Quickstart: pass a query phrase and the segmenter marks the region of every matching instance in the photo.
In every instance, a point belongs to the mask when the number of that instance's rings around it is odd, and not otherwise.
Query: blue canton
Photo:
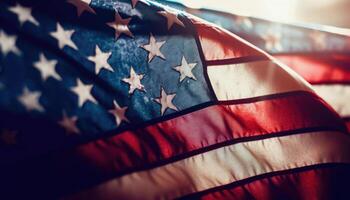
[[[57,151],[75,144],[110,135],[132,128],[171,117],[177,116],[177,112],[184,112],[194,106],[213,101],[204,77],[203,66],[198,49],[192,24],[182,14],[154,3],[140,1],[136,1],[135,9],[129,0],[121,1],[96,0],[86,4],[76,0],[62,1],[57,0],[23,1],[5,1],[0,2],[0,112],[0,129],[9,134],[10,129],[15,137],[13,144],[9,145],[5,140],[1,142],[0,156],[11,158],[11,162],[31,156],[43,154],[49,151]],[[169,16],[175,17],[173,21],[167,20]],[[0,162],[10,162],[7,158]]]

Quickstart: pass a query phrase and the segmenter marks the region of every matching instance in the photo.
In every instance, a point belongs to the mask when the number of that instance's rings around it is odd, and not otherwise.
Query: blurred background
[[[277,21],[293,23],[311,23],[335,26],[342,28],[350,28],[350,0],[208,0],[204,1],[200,0],[169,0],[172,1],[179,2],[191,8],[207,8],[219,10],[235,14],[244,15],[262,18]]]

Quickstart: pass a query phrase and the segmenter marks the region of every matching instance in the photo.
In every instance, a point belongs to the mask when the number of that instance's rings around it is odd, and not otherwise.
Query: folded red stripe
[[[292,54],[274,55],[274,57],[280,60],[286,64],[294,70],[299,74],[307,81],[312,84],[335,83],[350,83],[350,67],[349,69],[350,61],[350,56],[339,54],[332,53],[327,55],[323,54],[313,54],[309,55],[297,54]]]
[[[336,128],[343,127],[343,123],[337,116],[337,114],[327,109],[323,101],[313,94],[305,92],[297,92],[281,97],[257,102],[232,105],[218,105],[209,107],[172,119],[132,131],[126,131],[110,138],[102,139],[78,146],[73,152],[67,152],[67,156],[72,156],[77,158],[74,166],[69,166],[69,162],[61,161],[71,175],[73,170],[78,172],[87,165],[96,168],[96,173],[100,173],[106,176],[112,176],[119,175],[139,169],[148,167],[168,160],[178,156],[190,156],[191,152],[212,146],[220,143],[237,141],[243,138],[266,136],[299,129],[322,127],[331,127]]]
[[[349,165],[328,165],[320,166],[314,166],[303,169],[291,170],[284,172],[279,172],[273,175],[269,175],[252,180],[245,181],[245,183],[236,184],[231,184],[212,189],[201,193],[190,195],[182,199],[222,200],[230,199],[233,200],[244,200],[257,199],[261,200],[278,199],[348,199],[347,183],[350,177]]]

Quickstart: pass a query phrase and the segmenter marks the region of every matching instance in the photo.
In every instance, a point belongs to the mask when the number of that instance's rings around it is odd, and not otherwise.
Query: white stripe
[[[350,86],[348,85],[334,84],[330,85],[314,85],[313,87],[317,94],[323,98],[328,103],[332,106],[334,110],[338,112],[338,114],[344,117],[349,117],[350,115]]]
[[[217,149],[149,170],[132,173],[106,182],[93,188],[72,196],[72,199],[76,198],[83,199],[171,199],[192,193],[227,184],[254,176],[277,171],[324,163],[350,163],[350,136],[337,132],[314,132],[308,133],[279,137],[241,143],[228,146]]]
[[[259,61],[257,62],[252,62],[228,65],[210,66],[208,68],[208,75],[214,91],[219,100],[231,100],[248,98],[279,93],[291,91],[304,90],[311,91],[307,83],[296,75],[285,68],[277,65],[272,61]]]

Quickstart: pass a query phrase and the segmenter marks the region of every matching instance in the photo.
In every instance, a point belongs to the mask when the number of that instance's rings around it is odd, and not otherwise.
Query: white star
[[[56,39],[58,40],[58,42],[59,48],[63,49],[66,45],[76,50],[78,50],[77,46],[74,43],[71,38],[74,32],[74,30],[64,30],[62,26],[58,23],[57,24],[57,28],[55,32],[51,32],[50,35]]]
[[[40,53],[39,57],[39,61],[38,61],[34,63],[34,67],[38,69],[40,72],[43,80],[45,81],[51,76],[56,79],[59,80],[61,80],[62,79],[59,74],[55,71],[55,67],[57,63],[57,60],[48,60],[43,53]]]
[[[148,51],[148,62],[150,63],[155,56],[157,56],[163,59],[165,59],[164,55],[161,53],[160,49],[165,42],[166,41],[156,42],[156,41],[155,37],[154,37],[151,32],[150,36],[149,43],[145,45],[140,46],[147,51]]]
[[[268,50],[275,50],[280,51],[282,50],[282,46],[280,42],[280,35],[276,33],[269,33],[264,36],[263,37],[264,41],[265,39],[265,48]]]
[[[173,94],[167,95],[164,89],[162,87],[161,89],[161,95],[160,97],[155,99],[155,101],[161,105],[161,115],[163,115],[167,108],[168,108],[178,111],[177,107],[172,103],[173,98],[177,95],[175,94]]]
[[[1,51],[4,55],[5,56],[10,52],[12,52],[18,55],[20,55],[21,54],[20,50],[16,47],[16,41],[17,37],[15,36],[11,36],[6,34],[4,31],[0,30],[0,49]]]
[[[80,17],[84,11],[90,12],[91,13],[96,14],[96,13],[90,6],[91,0],[67,0],[67,2],[75,6],[77,10],[77,15]]]
[[[115,15],[115,20],[111,22],[110,22],[106,24],[115,30],[115,38],[118,39],[122,33],[130,37],[133,37],[133,35],[131,31],[129,30],[128,25],[131,19],[132,18],[128,18],[124,19],[119,15],[118,10]]]
[[[132,94],[136,88],[137,89],[143,91],[145,91],[144,87],[141,83],[141,79],[145,76],[143,74],[137,75],[132,66],[130,69],[130,74],[129,78],[126,78],[122,79],[124,82],[129,84],[129,94]]]
[[[195,76],[193,75],[192,71],[197,64],[198,63],[187,63],[187,62],[184,56],[182,58],[182,64],[178,66],[174,67],[174,70],[178,71],[180,73],[180,77],[179,82],[182,82],[186,77],[190,78],[194,80],[197,80]]]
[[[78,104],[80,107],[88,100],[89,100],[94,103],[97,104],[97,102],[95,98],[91,95],[91,91],[93,87],[93,85],[91,84],[86,84],[82,83],[80,79],[77,79],[77,86],[76,86],[70,89],[78,96]]]
[[[42,112],[44,111],[44,109],[39,102],[39,97],[40,99],[41,92],[37,91],[31,91],[26,87],[24,87],[24,91],[23,92],[18,98],[18,100],[23,104],[21,105],[25,106],[28,111],[35,110]]]
[[[114,103],[114,108],[108,111],[110,113],[113,115],[114,115],[116,124],[117,124],[118,127],[122,121],[124,121],[128,122],[130,121],[126,118],[125,113],[127,109],[127,107],[120,107],[116,101],[112,102]]]
[[[95,51],[95,56],[90,56],[89,55],[88,60],[95,63],[95,72],[97,75],[99,71],[103,68],[104,68],[113,72],[114,71],[113,69],[107,61],[111,55],[112,53],[113,52],[108,52],[106,53],[102,52],[100,48],[96,44]]]
[[[31,14],[32,11],[31,8],[22,6],[21,5],[17,3],[16,6],[10,7],[9,10],[17,15],[18,19],[20,23],[20,25],[22,25],[27,21],[32,23],[36,25],[37,26],[39,26],[39,24],[38,22]]]
[[[65,129],[68,134],[73,134],[71,133],[79,134],[80,132],[80,131],[77,126],[76,123],[78,119],[77,116],[68,117],[65,111],[63,111],[63,117],[58,123]]]
[[[171,27],[172,27],[174,23],[179,25],[183,27],[185,27],[185,26],[182,21],[181,22],[178,18],[178,13],[174,10],[169,9],[165,9],[165,11],[160,11],[157,13],[167,18],[167,26],[169,31]]]

